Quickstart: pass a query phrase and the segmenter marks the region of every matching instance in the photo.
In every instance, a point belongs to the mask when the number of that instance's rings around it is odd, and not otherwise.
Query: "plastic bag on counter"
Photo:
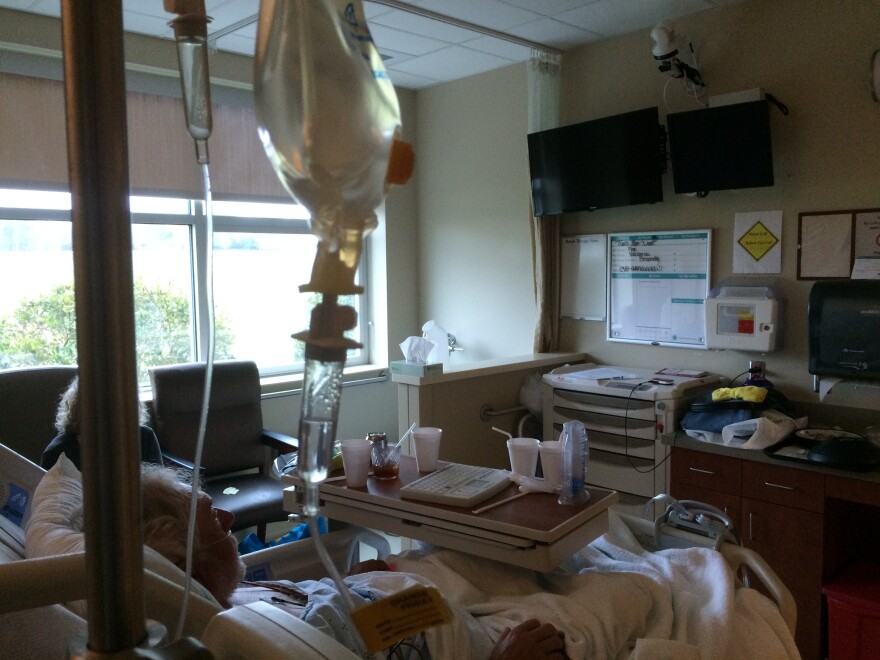
[[[807,427],[807,417],[795,419],[773,410],[763,411],[762,416],[725,426],[721,432],[723,445],[734,446],[744,449],[764,449],[784,439],[795,431]]]

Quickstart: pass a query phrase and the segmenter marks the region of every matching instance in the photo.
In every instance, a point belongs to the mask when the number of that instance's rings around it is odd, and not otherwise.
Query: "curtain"
[[[534,285],[537,314],[533,345],[534,352],[552,352],[558,350],[559,336],[559,270],[560,216],[535,217],[532,212],[531,223],[531,233]],[[561,55],[534,50],[528,64],[528,132],[531,133],[559,126],[560,103]]]

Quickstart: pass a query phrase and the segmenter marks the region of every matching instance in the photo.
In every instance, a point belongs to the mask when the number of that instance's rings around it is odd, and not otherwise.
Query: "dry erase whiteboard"
[[[560,259],[560,313],[562,317],[586,320],[597,320],[601,321],[606,319],[606,282],[607,278],[606,257],[606,235],[602,234],[561,236]]]
[[[608,307],[607,340],[691,348],[705,348],[705,300],[709,292],[711,229],[674,232],[639,232],[608,234]]]

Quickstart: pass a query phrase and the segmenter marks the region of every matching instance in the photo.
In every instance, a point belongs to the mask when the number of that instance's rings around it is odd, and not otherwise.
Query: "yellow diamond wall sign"
[[[780,240],[760,221],[755,223],[752,227],[741,236],[738,242],[753,258],[757,262],[766,255]]]

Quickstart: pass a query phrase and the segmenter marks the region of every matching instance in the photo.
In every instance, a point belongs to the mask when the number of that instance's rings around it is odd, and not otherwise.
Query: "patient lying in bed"
[[[270,593],[272,602],[294,613],[356,652],[358,644],[351,634],[347,618],[342,613],[344,604],[331,580],[259,586],[242,582],[245,568],[238,554],[237,542],[230,532],[234,514],[213,507],[209,496],[202,492],[198,497],[192,565],[192,574],[224,607],[249,602],[261,596],[260,590]],[[182,482],[175,470],[145,464],[142,473],[144,542],[183,570],[185,566],[190,486]],[[479,627],[472,628],[468,647],[478,651],[472,656],[500,660],[563,658],[563,640],[556,627],[529,617],[525,621],[517,622],[490,637]],[[372,561],[359,565],[348,580],[352,597],[358,605],[368,603],[423,581],[414,576],[395,575],[389,579],[388,566],[383,562]],[[433,649],[430,642],[419,639],[407,643],[418,647],[420,658]],[[308,601],[299,611],[297,591]],[[434,652],[431,657],[439,658],[452,657]]]
[[[427,648],[432,658],[519,658],[562,657],[560,631],[564,634],[564,653],[572,659],[587,658],[798,658],[794,642],[774,604],[752,589],[736,589],[731,570],[718,552],[702,549],[644,551],[624,524],[612,518],[611,532],[584,548],[554,572],[543,574],[452,551],[429,549],[408,552],[387,559],[394,571],[372,570],[345,578],[356,600],[366,602],[417,584],[437,585],[455,615],[451,624],[439,626],[423,633]],[[229,519],[203,498],[197,512],[197,547],[193,574],[226,606],[246,595],[238,585],[241,575],[235,540],[228,532]],[[308,604],[296,611],[304,620],[352,648],[346,622],[339,614],[343,605],[332,580],[298,582],[295,586],[308,595]],[[184,538],[177,522],[150,523],[150,477],[144,478],[145,538],[172,562],[182,566],[182,545],[156,543],[156,531],[177,527],[177,538]],[[184,510],[179,503],[156,511],[172,511],[177,519]],[[189,488],[172,479],[173,488],[185,495]],[[158,490],[168,492],[168,484],[159,479]],[[534,621],[535,615],[552,624]]]

